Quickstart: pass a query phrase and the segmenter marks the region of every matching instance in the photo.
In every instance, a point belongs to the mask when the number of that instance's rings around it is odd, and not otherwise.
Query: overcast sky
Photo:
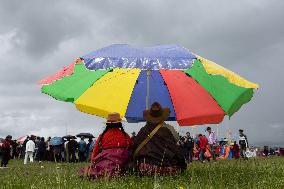
[[[220,136],[225,134],[229,129],[235,134],[240,127],[244,129],[248,136],[250,143],[261,144],[284,144],[284,90],[283,86],[284,78],[283,74],[284,62],[284,0],[247,0],[231,1],[223,0],[191,1],[187,0],[171,1],[155,0],[131,1],[101,1],[97,3],[93,1],[42,1],[38,0],[26,1],[0,0],[0,58],[1,62],[0,73],[0,138],[10,134],[16,138],[26,134],[33,134],[45,136],[61,136],[65,134],[76,134],[80,132],[90,132],[98,135],[103,129],[103,119],[78,112],[73,104],[58,101],[40,92],[40,86],[36,85],[36,81],[56,71],[62,67],[70,63],[78,57],[96,49],[116,43],[126,43],[136,47],[163,44],[179,44],[200,55],[236,72],[249,80],[260,84],[260,89],[256,91],[252,100],[247,104],[229,120],[227,119],[217,127],[213,125],[213,129],[217,130]],[[204,127],[193,128],[187,127],[178,130],[182,133],[189,131],[193,133],[204,132]],[[126,131],[138,130],[143,124],[124,124]]]

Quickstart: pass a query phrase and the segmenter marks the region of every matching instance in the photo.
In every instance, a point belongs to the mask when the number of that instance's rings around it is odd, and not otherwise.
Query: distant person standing
[[[68,149],[69,158],[69,162],[76,162],[76,155],[75,155],[76,153],[76,149],[78,148],[78,144],[77,141],[76,141],[73,139],[71,139],[68,143],[67,147]]]
[[[11,140],[12,144],[11,142],[12,150],[12,156],[11,157],[12,159],[16,159],[18,156],[17,151],[17,147],[18,145],[17,140]]]
[[[86,151],[87,145],[85,141],[84,142],[84,137],[81,137],[81,139],[78,144],[78,153],[79,161],[82,162],[86,160]]]
[[[27,136],[22,145],[23,146],[22,151],[22,157],[26,156],[25,155],[26,144],[29,140],[29,136]]]
[[[41,137],[39,142],[38,145],[37,160],[39,161],[43,161],[45,156],[46,150],[46,144],[44,140],[44,137]]]
[[[66,138],[68,139],[64,142],[64,147],[65,157],[65,161],[68,162],[69,162],[69,155],[68,144],[70,140],[70,138]]]
[[[1,150],[1,154],[2,158],[1,163],[1,168],[3,167],[7,167],[9,161],[11,156],[11,149],[12,137],[13,136],[10,135],[6,136],[6,137],[3,143],[2,142]]]
[[[242,158],[246,158],[246,157],[245,153],[248,147],[248,143],[247,136],[245,135],[243,130],[241,129],[239,129],[239,137],[240,153]]]
[[[184,143],[185,153],[185,158],[188,162],[192,162],[193,151],[194,145],[194,141],[189,132],[187,132],[186,135]]]
[[[95,143],[92,138],[89,138],[86,150],[86,159],[89,163],[91,153],[92,153],[93,148]]]
[[[48,137],[47,141],[46,142],[46,160],[51,161],[53,156],[51,148],[52,148],[51,144],[50,143],[51,137]]]
[[[211,154],[213,158],[213,160],[216,160],[216,156],[215,152],[217,144],[217,137],[215,132],[213,131],[212,131],[211,127],[207,127],[206,131],[207,131],[209,135],[208,138],[208,143],[210,146],[210,148]]]
[[[35,160],[39,160],[37,159],[38,157],[38,146],[40,141],[40,137],[38,136],[36,137],[35,138],[35,142],[34,140],[35,144],[35,153],[34,154]]]
[[[268,146],[264,146],[263,154],[266,158],[269,154],[269,151]]]
[[[24,164],[27,164],[28,160],[29,157],[31,164],[33,161],[33,155],[35,151],[35,144],[34,140],[35,138],[32,134],[31,137],[30,137],[28,142],[26,144],[25,155]]]
[[[235,159],[239,159],[240,155],[239,154],[239,150],[240,152],[239,146],[236,141],[234,141],[233,150],[232,148],[233,152],[233,156]]]
[[[208,142],[207,138],[203,135],[201,134],[199,134],[198,138],[199,136],[199,159],[201,162],[205,162],[206,157],[205,156],[206,149]]]

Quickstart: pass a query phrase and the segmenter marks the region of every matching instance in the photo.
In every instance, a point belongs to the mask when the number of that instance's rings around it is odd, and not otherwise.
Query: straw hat
[[[119,113],[113,112],[115,113],[112,113],[108,114],[107,120],[106,123],[118,123],[122,121],[122,120]]]
[[[150,110],[146,110],[143,112],[143,116],[146,121],[153,123],[159,123],[163,121],[167,120],[170,114],[170,109],[168,108],[162,108],[162,107],[158,102],[154,102],[151,106]]]

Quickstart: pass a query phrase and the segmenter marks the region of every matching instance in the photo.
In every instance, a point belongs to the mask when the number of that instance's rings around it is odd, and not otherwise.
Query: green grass
[[[250,159],[249,161],[235,160],[222,161],[215,163],[212,162],[203,164],[198,162],[195,162],[188,167],[187,171],[179,175],[173,176],[139,177],[134,174],[112,180],[102,179],[93,181],[89,181],[78,177],[76,171],[88,164],[75,164],[46,162],[40,163],[36,162],[28,165],[23,165],[23,161],[17,160],[11,160],[9,163],[9,168],[0,170],[0,188],[6,189],[29,188],[38,188],[43,189],[47,188],[51,189],[64,188],[82,188],[86,189],[91,188],[113,188],[117,189],[121,188],[125,189],[130,188],[188,188],[216,188],[220,189],[227,188],[274,188],[272,189],[284,188],[284,158],[276,157],[275,158],[259,159]]]

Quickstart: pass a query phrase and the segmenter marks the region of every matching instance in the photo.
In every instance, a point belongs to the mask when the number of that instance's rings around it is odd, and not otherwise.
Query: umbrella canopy
[[[160,103],[163,107],[170,107],[171,113],[168,120],[177,121],[180,126],[185,126],[205,124],[216,124],[221,122],[225,115],[231,116],[240,109],[242,105],[250,101],[253,95],[253,90],[259,87],[258,85],[249,81],[217,64],[190,52],[186,49],[177,45],[169,45],[141,48],[134,48],[127,45],[113,45],[98,50],[81,57],[73,64],[74,68],[72,73],[68,75],[63,74],[59,77],[49,80],[50,83],[42,86],[42,92],[51,96],[58,100],[69,102],[73,102],[78,110],[106,118],[109,113],[118,112],[130,122],[135,122],[144,121],[143,116],[143,110],[148,109],[150,104],[156,101]]]
[[[19,137],[17,140],[17,142],[19,142],[21,144],[25,143],[24,142],[27,138],[27,136],[21,136],[23,137]]]
[[[72,135],[66,135],[61,138],[70,139],[76,139],[76,137]]]
[[[63,144],[64,142],[62,138],[60,137],[53,137],[52,139],[51,137],[50,144],[50,145],[54,146]]]
[[[90,138],[96,138],[90,133],[80,133],[75,136],[79,137]]]

